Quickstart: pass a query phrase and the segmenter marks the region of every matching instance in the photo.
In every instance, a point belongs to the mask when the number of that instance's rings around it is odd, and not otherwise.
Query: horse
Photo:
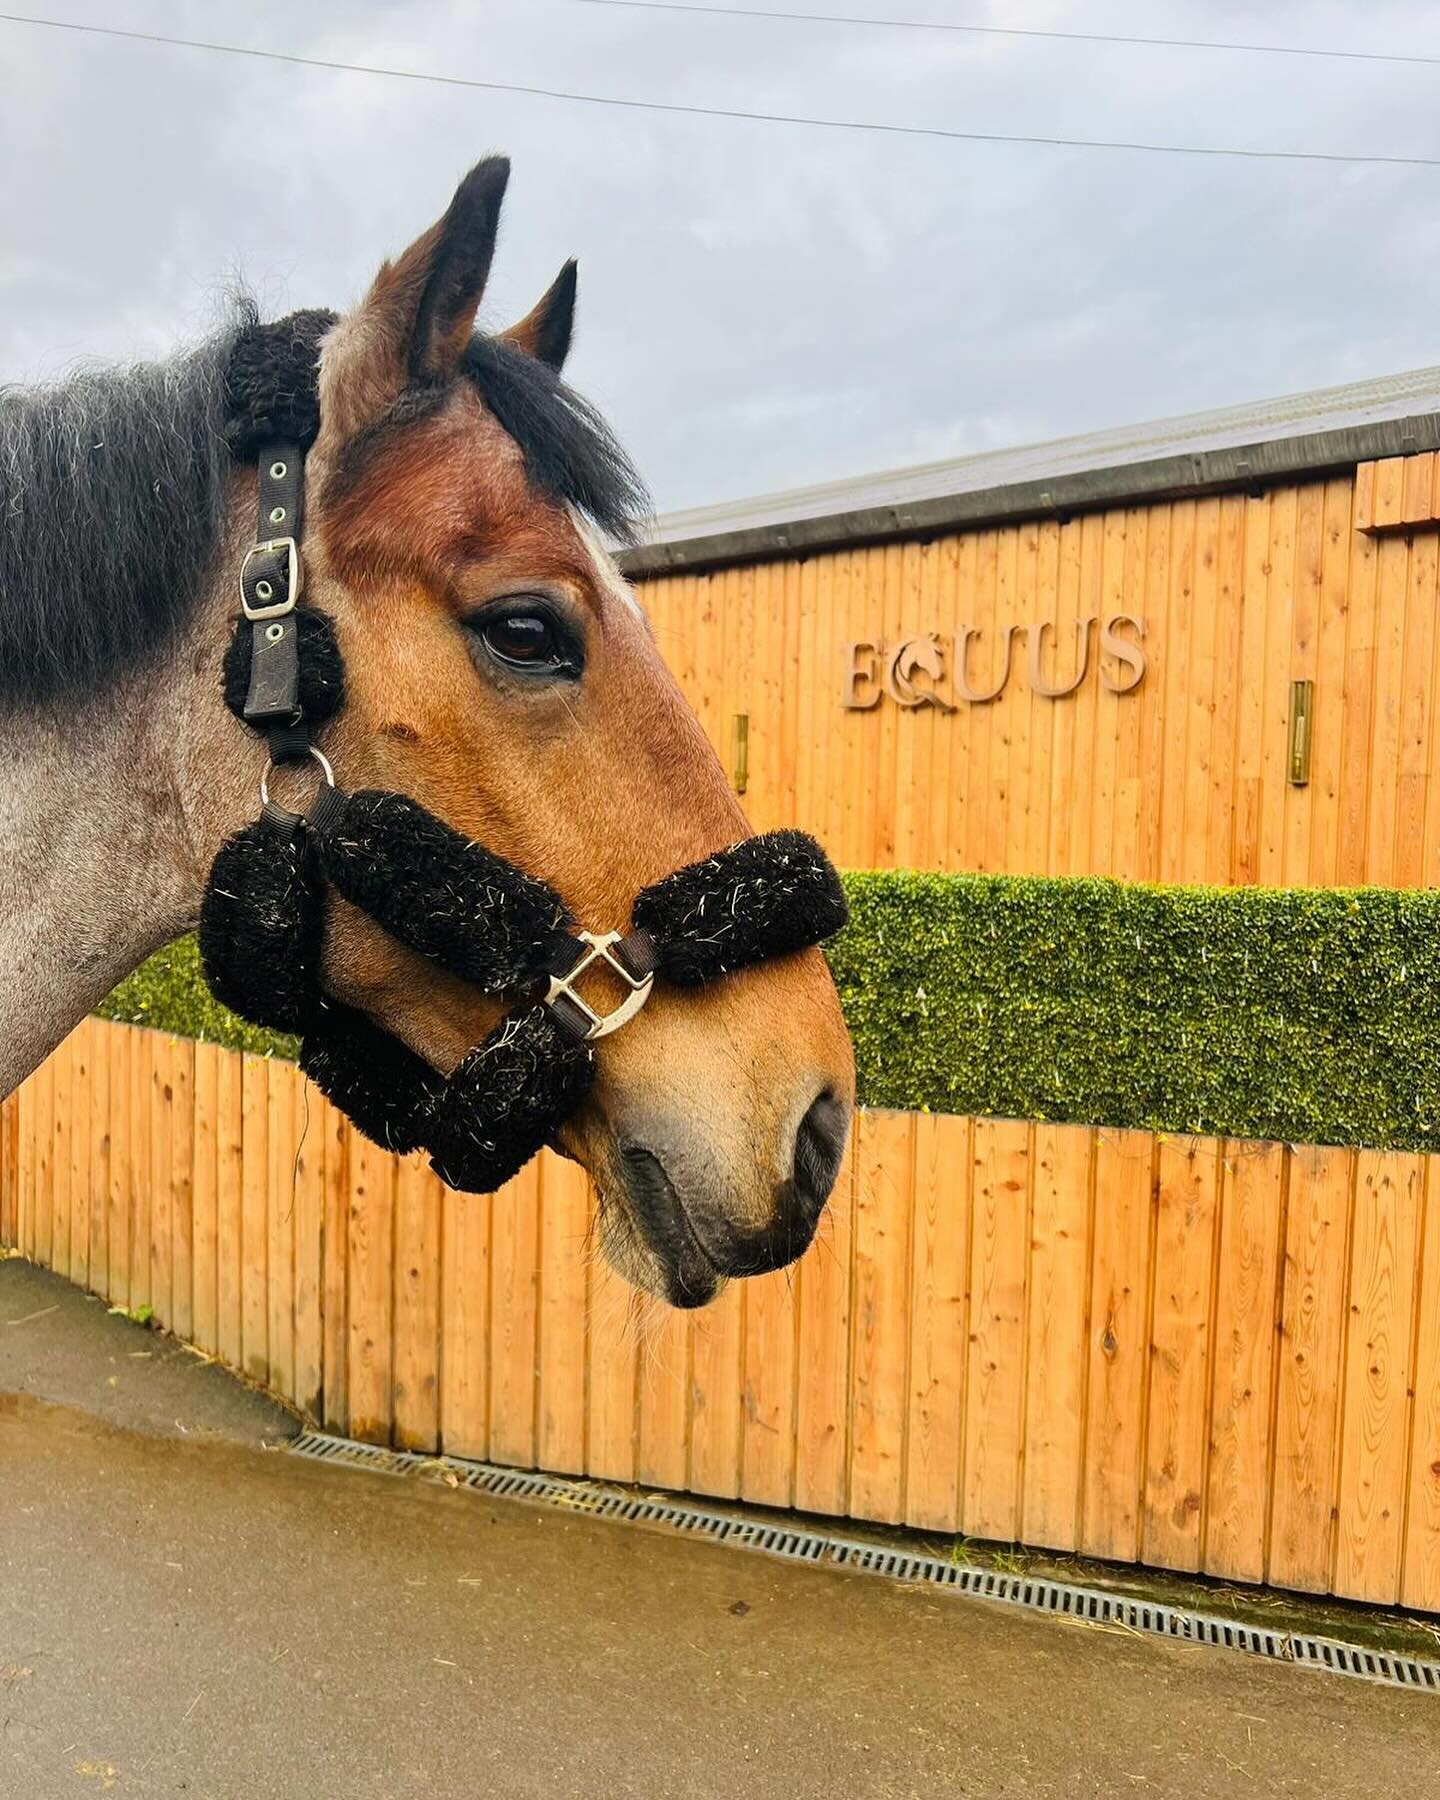
[[[306,464],[305,601],[329,614],[346,668],[346,702],[319,742],[349,788],[393,789],[556,889],[584,928],[622,928],[633,896],[653,880],[749,836],[746,818],[608,545],[635,540],[649,506],[633,466],[598,413],[562,380],[578,293],[573,260],[523,320],[494,334],[477,328],[510,165],[490,156],[465,175],[444,214],[377,274],[364,299],[318,340],[319,429]],[[236,335],[257,317],[243,302],[223,331],[160,365],[82,372],[54,386],[0,396],[0,685],[5,774],[0,793],[0,921],[8,972],[0,998],[0,1093],[9,1093],[128,972],[197,922],[208,871],[222,842],[254,815],[267,751],[224,710],[219,669],[237,611],[236,571],[254,532],[254,476],[226,445],[226,374]],[[708,1303],[728,1278],[785,1266],[809,1245],[841,1164],[854,1098],[854,1058],[824,957],[812,948],[694,990],[667,989],[601,1047],[594,1087],[552,1146],[587,1169],[598,1193],[601,1253],[629,1284],[681,1307]],[[445,1076],[497,1021],[501,1004],[414,953],[333,892],[326,899],[322,985]]]

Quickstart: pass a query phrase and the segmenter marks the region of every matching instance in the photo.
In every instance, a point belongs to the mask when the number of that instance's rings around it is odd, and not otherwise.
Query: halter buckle
[[[240,601],[244,616],[251,621],[261,621],[286,615],[294,609],[303,588],[303,567],[296,538],[291,536],[273,539],[251,545],[245,552],[239,574]],[[255,606],[249,602],[246,591],[246,577],[252,558],[263,553],[278,553],[282,551],[286,554],[286,598],[271,604]]]
[[[612,948],[622,941],[622,934],[616,931],[600,934],[580,930],[574,934],[587,948],[566,974],[550,976],[544,1004],[549,1007],[562,996],[582,1013],[589,1022],[582,1041],[593,1042],[609,1035],[631,1020],[644,1006],[653,988],[654,971],[637,979]],[[604,1015],[599,1014],[578,993],[575,984],[596,962],[603,962],[623,980],[630,991],[613,1011]]]

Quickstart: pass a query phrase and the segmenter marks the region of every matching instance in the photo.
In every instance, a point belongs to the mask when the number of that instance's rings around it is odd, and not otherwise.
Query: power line
[[[726,17],[836,24],[915,31],[960,33],[970,35],[1161,48],[1186,49],[1424,66],[1440,66],[1440,57],[1277,44],[1119,34],[934,21],[889,19],[704,4],[687,4],[680,0],[571,0],[573,4],[592,5]]]
[[[410,81],[471,90],[509,93],[570,103],[650,112],[982,144],[1003,144],[1296,163],[1438,168],[1440,156],[1388,155],[1160,143],[1034,134],[987,132],[740,109],[603,95],[588,92],[392,68],[110,27],[0,12],[0,22],[215,53],[322,70]]]

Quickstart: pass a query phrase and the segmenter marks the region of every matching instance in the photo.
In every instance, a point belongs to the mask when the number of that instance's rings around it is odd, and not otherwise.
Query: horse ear
[[[504,340],[559,372],[565,362],[572,341],[577,284],[577,263],[572,257],[565,263],[553,284],[525,317],[498,335]]]
[[[454,372],[472,334],[494,252],[502,202],[510,171],[508,158],[490,157],[477,164],[462,180],[444,216],[396,258],[383,264],[363,303],[330,335],[322,359],[321,390],[322,430],[342,440],[375,419],[413,382],[444,380]]]
[[[493,257],[503,199],[510,172],[509,160],[493,156],[476,165],[461,183],[438,228],[438,238],[428,279],[415,317],[409,349],[410,371],[415,378],[446,377],[453,373],[471,337]]]

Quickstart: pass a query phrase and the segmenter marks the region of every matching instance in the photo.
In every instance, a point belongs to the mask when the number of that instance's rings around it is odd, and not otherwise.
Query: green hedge
[[[202,975],[196,939],[189,935],[161,949],[114,990],[96,1011],[101,1016],[243,1050],[293,1060],[298,1052],[298,1040],[248,1024],[220,1004],[211,995]]]
[[[1426,891],[1153,888],[1100,880],[863,874],[848,878],[853,920],[831,957],[857,1052],[860,1092],[874,1105],[1317,1142],[1440,1150],[1440,894]]]
[[[869,1105],[1384,1147],[1440,1149],[1440,892],[1149,888],[1106,881],[863,873],[847,876],[853,921],[829,952],[856,1049],[861,1100]],[[105,1014],[258,1051],[292,1056],[294,1042],[247,1027],[213,1003],[199,979],[192,940],[163,951],[110,997]]]

